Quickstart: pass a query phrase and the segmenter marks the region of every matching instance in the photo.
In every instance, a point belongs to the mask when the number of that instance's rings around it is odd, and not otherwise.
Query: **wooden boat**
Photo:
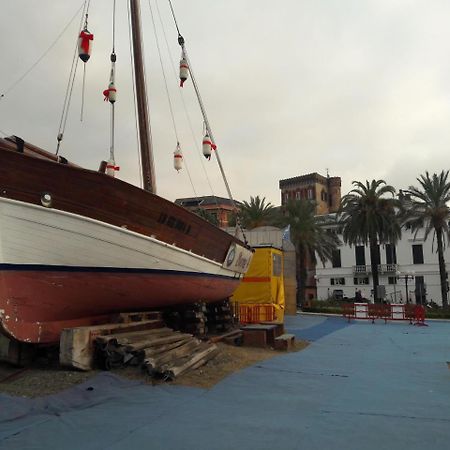
[[[227,298],[233,293],[249,265],[252,253],[247,245],[189,211],[152,193],[148,183],[141,189],[104,173],[85,169],[14,137],[0,140],[0,322],[3,332],[16,340],[33,343],[57,343],[62,328],[100,323],[116,312],[137,311],[200,301],[211,302]],[[149,159],[145,136],[146,118],[140,117],[140,128],[144,170]],[[130,0],[131,9],[136,10],[138,0]],[[135,80],[138,88],[144,80]],[[152,174],[144,171],[144,179]],[[133,18],[138,24],[139,15]]]

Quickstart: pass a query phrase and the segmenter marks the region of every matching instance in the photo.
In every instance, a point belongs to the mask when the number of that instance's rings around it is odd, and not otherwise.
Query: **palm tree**
[[[308,261],[316,264],[318,257],[324,265],[327,260],[332,260],[333,251],[341,244],[336,234],[325,228],[315,216],[315,204],[307,200],[303,199],[301,200],[292,200],[288,202],[283,211],[284,215],[281,222],[282,225],[290,227],[290,232],[291,240],[295,247],[297,260],[297,270],[299,286],[298,293],[298,303],[303,303],[305,299],[305,287],[307,275],[307,269]]]
[[[395,189],[382,180],[367,181],[363,183],[356,181],[351,182],[355,188],[342,198],[338,216],[342,229],[343,240],[351,246],[360,244],[369,245],[370,252],[371,270],[373,282],[374,302],[378,302],[379,268],[379,245],[389,243],[395,245],[401,235],[401,229],[398,213],[401,207],[399,200],[395,199]]]
[[[250,229],[255,228],[261,226],[268,225],[272,223],[274,218],[274,214],[276,209],[270,202],[266,203],[265,197],[260,199],[259,195],[255,197],[250,197],[250,202],[243,201],[240,209],[240,213],[242,224],[245,228]]]
[[[444,257],[444,253],[445,247],[450,238],[449,222],[450,218],[450,208],[446,205],[450,200],[450,183],[448,180],[449,171],[442,171],[439,175],[435,173],[430,177],[428,172],[416,179],[420,184],[420,189],[412,186],[404,193],[409,194],[410,198],[405,224],[410,227],[416,233],[421,228],[425,227],[425,232],[424,239],[426,240],[433,230],[433,248],[434,246],[434,238],[436,238],[440,277],[442,304],[444,308],[448,308],[447,287],[447,276]]]

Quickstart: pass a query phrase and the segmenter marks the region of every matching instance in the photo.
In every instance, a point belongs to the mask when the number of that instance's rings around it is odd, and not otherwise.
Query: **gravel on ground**
[[[59,366],[55,358],[39,358],[32,366],[25,368],[15,368],[0,362],[0,393],[31,398],[54,394],[86,381],[100,372],[96,370],[85,372],[67,369]],[[209,389],[226,377],[237,371],[256,363],[286,353],[267,348],[239,347],[218,343],[219,353],[205,365],[195,370],[186,373],[174,380],[173,384]],[[111,371],[120,376],[150,384],[162,383],[163,381],[153,379],[136,367],[127,367]],[[297,341],[292,352],[303,350],[309,343],[305,341]]]

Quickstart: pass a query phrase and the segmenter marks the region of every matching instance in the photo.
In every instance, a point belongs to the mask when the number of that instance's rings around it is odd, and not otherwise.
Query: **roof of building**
[[[181,206],[188,207],[204,206],[215,205],[225,205],[232,206],[232,202],[230,199],[216,196],[201,196],[203,197],[180,198],[175,200],[175,203]],[[238,203],[240,202],[235,202]]]
[[[321,175],[316,172],[311,173],[290,178],[281,180],[279,182],[279,187],[282,188],[290,185],[299,183],[304,182],[317,182],[325,184],[329,181],[333,183],[339,182],[339,186],[342,178],[338,177],[325,177]]]

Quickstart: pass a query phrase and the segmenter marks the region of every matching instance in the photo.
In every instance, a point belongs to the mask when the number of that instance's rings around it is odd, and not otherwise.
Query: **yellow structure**
[[[269,246],[262,246],[260,247],[255,247],[255,252],[249,268],[240,285],[231,298],[232,301],[238,303],[241,311],[241,321],[243,314],[250,314],[254,320],[242,320],[249,322],[275,321],[282,324],[284,320],[284,311],[285,305],[283,271],[283,254],[282,250]],[[275,310],[275,317],[269,312]]]

